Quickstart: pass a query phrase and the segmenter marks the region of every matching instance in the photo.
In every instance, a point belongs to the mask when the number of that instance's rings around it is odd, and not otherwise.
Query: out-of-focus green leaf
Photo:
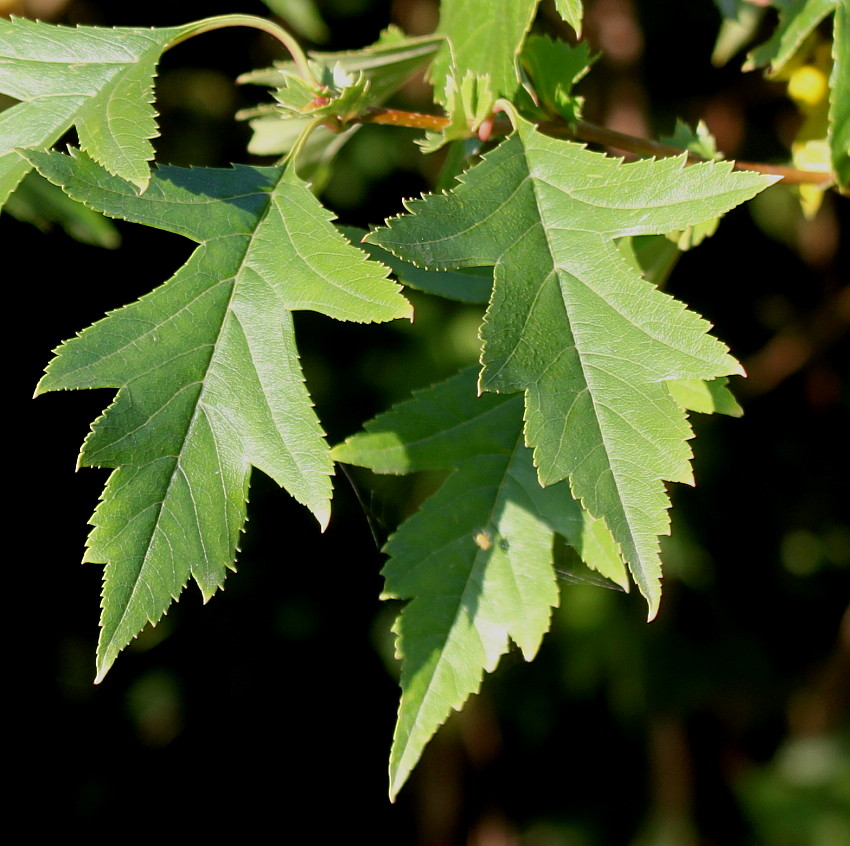
[[[850,11],[847,0],[842,0],[837,6],[834,20],[833,63],[830,86],[829,139],[833,168],[839,184],[845,190],[850,189]]]
[[[740,50],[754,39],[765,12],[765,8],[751,3],[746,0],[714,0],[721,12],[723,17],[711,58],[712,63],[716,66],[723,66]]]
[[[724,377],[708,381],[698,380],[677,380],[667,382],[667,386],[674,399],[685,409],[707,414],[720,413],[735,417],[742,416],[743,410],[727,386],[729,380]]]
[[[17,219],[32,224],[46,232],[56,223],[71,237],[81,242],[114,250],[120,245],[120,235],[111,221],[97,212],[71,199],[61,190],[34,172],[30,172],[24,178],[13,195],[8,199],[4,211]]]
[[[320,44],[328,40],[330,33],[318,9],[314,0],[262,0],[267,7],[285,21],[287,25],[304,37],[315,43]]]
[[[575,503],[565,482],[543,489],[537,480],[529,449],[523,444],[521,396],[477,395],[475,369],[471,368],[416,395],[366,424],[365,431],[333,449],[333,458],[384,473],[406,473],[414,470],[455,469],[453,474],[413,517],[406,521],[387,543],[384,598],[411,599],[396,623],[397,652],[402,658],[402,695],[390,764],[390,794],[394,798],[437,728],[479,688],[484,671],[492,671],[512,638],[530,661],[549,625],[551,607],[558,603],[553,568],[553,547],[556,533],[566,538],[587,564],[625,588],[629,584],[617,547],[601,520],[594,520]]]
[[[778,27],[770,39],[750,53],[743,69],[749,70],[768,65],[770,74],[776,74],[789,62],[815,28],[827,15],[838,7],[840,0],[796,0],[796,2],[784,2],[780,10]]]

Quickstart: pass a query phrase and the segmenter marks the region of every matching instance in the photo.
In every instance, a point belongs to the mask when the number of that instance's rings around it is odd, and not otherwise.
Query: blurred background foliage
[[[312,519],[256,472],[238,571],[206,609],[190,589],[159,626],[141,636],[98,688],[92,682],[100,570],[75,567],[104,472],[71,473],[80,441],[109,396],[89,391],[27,400],[51,348],[109,310],[130,301],[167,278],[193,248],[176,236],[119,223],[92,236],[104,249],[77,243],[39,211],[48,200],[22,198],[30,209],[0,223],[8,268],[23,260],[36,284],[22,287],[29,321],[18,379],[29,480],[17,526],[27,538],[22,596],[38,595],[13,638],[29,640],[20,714],[22,753],[14,770],[23,801],[35,802],[38,826],[72,834],[143,829],[151,839],[187,833],[294,842],[365,842],[439,846],[698,846],[831,846],[850,842],[850,510],[848,506],[848,327],[850,320],[847,200],[828,193],[815,216],[805,217],[793,189],[776,186],[728,216],[715,236],[681,259],[668,288],[710,320],[751,374],[733,385],[746,412],[742,420],[695,418],[696,489],[676,488],[672,536],[665,545],[665,594],[658,620],[647,626],[640,597],[565,582],[551,632],[533,665],[512,652],[476,698],[438,734],[396,805],[386,803],[386,765],[398,693],[389,627],[397,608],[380,603],[380,543],[440,480],[434,478],[390,479],[357,472],[337,477],[332,527],[321,537]],[[588,119],[640,136],[671,134],[675,119],[704,120],[728,157],[783,162],[803,118],[783,83],[740,72],[744,48],[726,45],[727,65],[710,64],[721,19],[711,0],[592,0],[586,3],[586,36],[602,56],[580,87]],[[309,385],[331,442],[339,441],[388,404],[476,359],[479,310],[412,292],[417,321],[361,328],[299,313],[297,324]],[[271,38],[246,29],[199,37],[165,55],[156,91],[163,135],[156,141],[159,162],[218,166],[245,160],[249,129],[231,116],[263,95],[261,90],[233,86],[236,75],[279,58]],[[435,0],[221,0],[127,4],[95,0],[0,1],[0,11],[64,23],[162,27],[228,11],[283,15],[309,45],[336,50],[365,46],[391,21],[414,35],[433,31],[439,14]],[[440,156],[421,157],[411,131],[372,126],[359,131],[337,158],[322,197],[345,224],[369,226],[400,210],[400,199],[430,188],[439,170]],[[427,84],[412,81],[395,101],[401,107],[433,111]],[[536,27],[570,38],[544,1]],[[756,25],[769,32],[772,11]]]

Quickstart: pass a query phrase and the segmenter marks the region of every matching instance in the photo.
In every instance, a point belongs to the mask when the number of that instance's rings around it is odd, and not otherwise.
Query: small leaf
[[[586,74],[592,62],[589,46],[585,41],[574,47],[564,42],[541,36],[529,36],[523,48],[521,62],[533,85],[537,99],[543,111],[549,115],[559,115],[570,121],[580,120],[583,98],[572,95],[572,89]]]
[[[448,76],[442,101],[450,123],[439,132],[427,132],[420,144],[423,153],[429,154],[435,152],[448,143],[458,140],[464,140],[477,133],[482,124],[492,113],[496,98],[491,90],[488,77],[468,71],[460,84],[456,74],[452,73]]]
[[[341,320],[381,321],[409,315],[409,307],[381,268],[344,240],[330,223],[330,216],[291,169],[238,167],[226,170],[162,167],[155,170],[148,191],[140,198],[131,184],[107,173],[84,154],[29,153],[37,170],[76,199],[107,214],[176,232],[201,244],[170,281],[130,306],[117,310],[59,347],[38,387],[38,393],[60,389],[117,388],[115,400],[93,426],[80,454],[80,466],[115,467],[94,516],[85,561],[106,563],[97,678],[102,679],[120,650],[149,622],[156,622],[192,576],[207,600],[223,583],[226,569],[231,568],[244,519],[250,467],[261,469],[310,509],[324,528],[329,518],[331,459],[301,374],[290,311],[310,309]]]
[[[430,73],[438,99],[442,96],[450,75],[456,74],[462,79],[468,72],[489,77],[492,91],[497,96],[512,96],[519,85],[517,58],[536,11],[538,0],[443,0],[440,6],[440,22],[437,32],[448,37],[449,41],[441,49],[434,61]]]
[[[743,410],[727,386],[729,380],[724,377],[708,381],[698,380],[679,380],[666,382],[671,395],[679,405],[686,409],[706,414],[719,413],[735,417],[743,416]]]
[[[555,0],[555,6],[557,11],[564,20],[573,27],[577,37],[581,37],[582,31],[582,17],[583,13],[582,4],[582,0]]]
[[[270,86],[276,89],[275,96],[280,106],[276,116],[280,119],[310,115],[328,115],[344,121],[384,101],[430,60],[446,40],[440,35],[407,38],[396,27],[390,27],[382,33],[378,41],[362,50],[330,53],[311,52],[310,59],[314,74],[324,87],[316,88],[302,79],[294,63],[281,61],[271,68],[246,73],[239,77],[238,82]],[[262,116],[260,110],[248,109],[238,115],[242,119],[252,119]]]

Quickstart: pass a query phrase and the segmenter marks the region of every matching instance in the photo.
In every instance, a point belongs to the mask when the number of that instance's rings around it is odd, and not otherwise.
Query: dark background
[[[192,585],[159,626],[138,638],[98,687],[92,685],[100,579],[98,566],[79,567],[89,518],[107,472],[72,469],[88,424],[111,399],[106,391],[61,393],[28,399],[52,346],[171,276],[193,245],[167,233],[121,224],[122,249],[106,251],[2,217],[7,288],[20,292],[21,306],[9,311],[14,399],[12,450],[25,460],[7,476],[9,533],[20,544],[6,565],[20,580],[8,593],[16,610],[7,628],[15,809],[44,832],[163,836],[186,833],[331,843],[362,837],[369,843],[551,846],[735,844],[834,846],[850,836],[848,684],[850,677],[850,510],[848,506],[848,201],[831,193],[816,218],[804,221],[789,188],[776,187],[726,217],[717,235],[680,261],[668,289],[708,317],[752,376],[733,385],[746,411],[743,419],[695,418],[696,489],[674,489],[673,537],[665,542],[665,594],[659,618],[647,626],[641,597],[564,583],[553,627],[533,665],[512,652],[466,708],[437,735],[395,806],[386,800],[386,767],[398,695],[389,629],[396,608],[379,603],[381,558],[369,524],[382,540],[435,482],[355,476],[360,500],[344,476],[337,477],[333,520],[323,537],[312,518],[259,472],[253,475],[248,527],[236,572],[206,608]],[[640,135],[669,133],[675,116],[706,119],[726,154],[756,161],[782,161],[799,118],[782,84],[740,74],[741,54],[721,69],[708,62],[720,20],[711,2],[601,0],[588,4],[587,36],[605,53],[585,84],[588,118]],[[418,316],[415,324],[359,327],[300,313],[296,322],[309,385],[331,442],[341,440],[381,408],[474,358],[476,311],[414,294]],[[251,30],[227,30],[196,38],[165,55],[157,88],[163,136],[156,141],[160,162],[219,165],[244,160],[248,131],[231,116],[262,93],[233,88],[232,77],[277,58],[272,40]],[[344,150],[323,198],[345,223],[369,225],[399,211],[401,197],[427,190],[439,164],[418,155],[410,132],[372,127]],[[61,22],[157,27],[232,11],[269,14],[261,2],[148,3],[141,7],[100,1],[18,5],[16,12]],[[430,0],[328,0],[317,3],[332,34],[323,49],[363,47],[391,20],[416,33],[433,29],[437,10]],[[430,109],[422,82],[409,86],[398,101],[409,108]]]

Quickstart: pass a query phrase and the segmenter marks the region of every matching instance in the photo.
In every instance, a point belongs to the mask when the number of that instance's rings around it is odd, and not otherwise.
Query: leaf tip
[[[652,622],[657,615],[660,607],[660,594],[650,599],[647,600],[648,604],[647,623]]]
[[[320,529],[323,534],[326,531],[328,527],[330,519],[330,509],[328,504],[324,503],[321,507],[314,510],[313,513],[319,523]]]
[[[96,664],[96,676],[93,683],[97,686],[102,682],[112,666],[115,656],[103,655],[98,654]]]

